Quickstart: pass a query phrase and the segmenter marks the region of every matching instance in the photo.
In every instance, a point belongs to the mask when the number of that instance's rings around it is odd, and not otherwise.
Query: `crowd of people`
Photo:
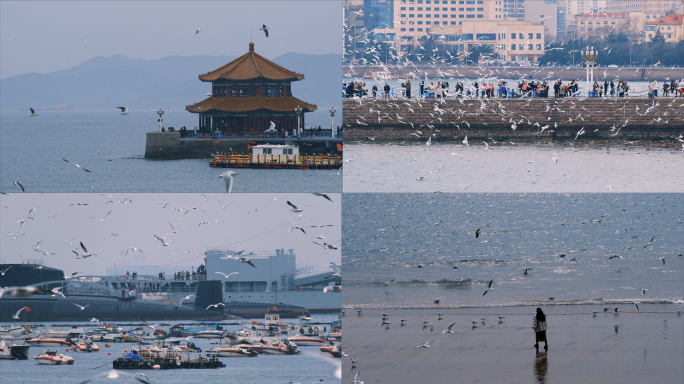
[[[202,279],[203,275],[206,280],[206,268],[202,263],[197,269],[197,271],[189,272],[191,271],[180,271],[174,272],[172,280],[191,280]],[[167,280],[166,272],[159,272],[158,275],[159,280]],[[134,271],[134,276],[136,276],[135,273]]]
[[[524,81],[518,82],[516,87],[510,87],[507,81],[501,80],[496,83],[484,81],[480,84],[477,80],[466,84],[461,81],[457,82],[450,94],[450,86],[448,81],[431,82],[427,84],[423,81],[418,82],[418,91],[415,96],[421,98],[446,98],[452,95],[456,97],[481,98],[517,98],[521,97],[534,98],[548,98],[550,87],[549,82]],[[360,98],[367,97],[388,99],[394,97],[409,98],[413,97],[411,80],[407,80],[400,88],[396,94],[386,81],[380,90],[377,84],[373,84],[370,90],[365,82],[357,81],[343,82],[343,88],[346,98]],[[602,83],[595,81],[588,97],[629,97],[631,88],[627,81],[606,81]],[[554,98],[575,97],[579,95],[580,86],[577,81],[564,82],[558,79],[553,85]],[[677,97],[684,96],[684,79],[680,82],[672,80],[663,84],[663,95],[667,97],[671,94]],[[659,88],[658,81],[651,81],[648,85],[648,97],[657,97]]]

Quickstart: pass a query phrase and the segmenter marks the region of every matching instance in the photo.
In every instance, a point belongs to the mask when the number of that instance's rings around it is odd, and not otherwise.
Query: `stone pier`
[[[498,99],[457,99],[452,97],[445,100],[435,99],[410,100],[399,98],[385,100],[368,98],[343,100],[344,137],[346,141],[367,139],[386,140],[426,140],[430,135],[435,140],[462,140],[465,135],[470,139],[481,140],[542,142],[560,140],[573,140],[582,141],[593,140],[619,142],[629,141],[672,142],[684,132],[684,98],[616,98]]]

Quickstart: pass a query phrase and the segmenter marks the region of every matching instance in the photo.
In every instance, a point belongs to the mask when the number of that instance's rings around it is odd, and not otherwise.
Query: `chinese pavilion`
[[[272,120],[275,124],[278,132],[295,130],[304,127],[304,112],[314,112],[318,107],[293,97],[291,91],[291,82],[304,79],[304,75],[289,70],[278,65],[254,52],[254,44],[250,43],[248,53],[213,71],[198,76],[201,81],[212,83],[212,96],[193,105],[186,106],[187,111],[199,114],[198,133],[220,132],[224,135],[259,135],[268,129]],[[301,109],[299,128],[297,109]]]

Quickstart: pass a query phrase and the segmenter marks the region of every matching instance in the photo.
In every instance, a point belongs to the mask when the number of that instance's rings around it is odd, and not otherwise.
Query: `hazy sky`
[[[0,3],[0,79],[31,72],[45,73],[70,68],[94,57],[118,54],[149,60],[174,55],[241,55],[247,51],[251,31],[257,53],[271,59],[289,52],[313,54],[341,53],[342,23],[342,9],[340,0],[314,1],[73,1],[2,1]],[[270,28],[268,39],[260,29],[263,24]],[[198,35],[192,34],[197,28],[202,30]]]
[[[106,268],[141,265],[154,266],[170,265],[196,266],[204,262],[203,255],[207,248],[226,247],[238,251],[245,249],[249,252],[275,252],[276,248],[295,249],[298,264],[317,265],[332,262],[340,264],[341,250],[326,250],[312,241],[339,246],[341,237],[341,194],[329,194],[333,202],[311,194],[207,194],[206,198],[201,194],[42,194],[14,193],[0,197],[0,230],[3,236],[0,242],[0,259],[7,263],[19,263],[24,259],[42,259],[47,266],[63,269],[67,273],[78,271],[88,274],[103,275]],[[77,250],[81,240],[89,251],[99,256],[78,260],[72,250]],[[294,229],[289,233],[291,219],[300,214],[307,214],[296,221],[307,233]],[[140,248],[145,256],[130,250],[128,257],[121,254],[128,247]],[[305,210],[300,213],[292,213],[288,201]],[[56,255],[44,255],[31,247],[39,241],[39,251],[56,253]],[[154,235],[166,237],[167,246],[156,240]],[[325,240],[313,239],[327,232]],[[329,224],[333,227],[311,227]],[[158,203],[170,203],[164,208]],[[131,201],[122,202],[127,196]],[[182,208],[181,213],[173,208]],[[22,227],[20,220],[26,221]],[[171,225],[177,230],[174,234]]]

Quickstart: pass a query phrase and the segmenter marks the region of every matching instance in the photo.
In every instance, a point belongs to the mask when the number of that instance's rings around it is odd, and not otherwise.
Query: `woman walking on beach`
[[[544,349],[548,350],[546,331],[547,330],[546,317],[541,308],[537,308],[536,314],[533,317],[533,329],[535,330],[536,336],[535,348],[539,349],[539,342],[543,340],[545,344]]]

